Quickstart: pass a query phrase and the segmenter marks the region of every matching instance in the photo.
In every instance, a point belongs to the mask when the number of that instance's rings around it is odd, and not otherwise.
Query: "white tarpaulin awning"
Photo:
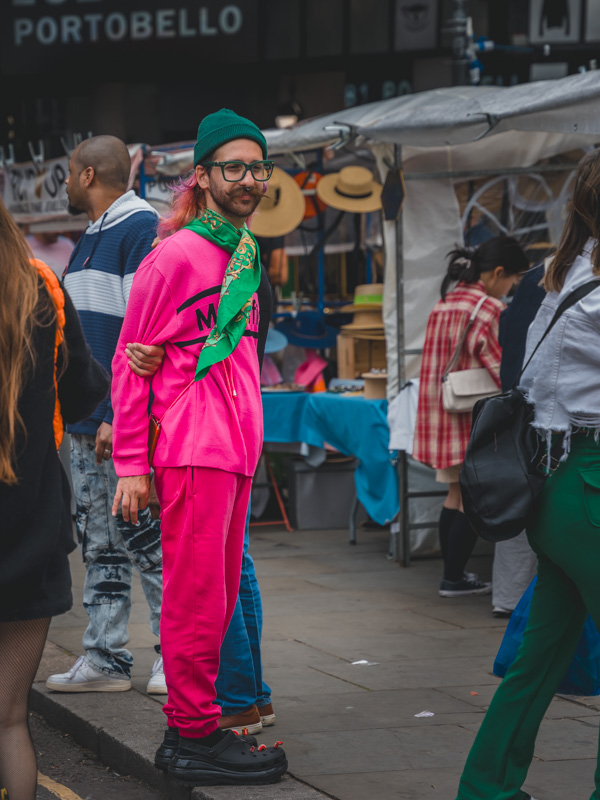
[[[522,84],[511,87],[452,87],[403,96],[344,110],[301,123],[288,130],[267,130],[265,134],[272,154],[313,149],[329,144],[338,138],[334,132],[324,130],[327,126],[348,125],[353,134],[375,141],[424,147],[462,144],[475,140],[487,134],[513,130],[590,134],[600,134],[600,71],[591,71],[562,79]]]
[[[288,130],[269,130],[265,132],[271,154],[298,152],[319,148],[337,141],[343,136],[361,141],[374,151],[382,181],[394,156],[393,145],[402,145],[402,164],[410,177],[433,172],[438,173],[438,180],[408,183],[403,223],[402,281],[404,288],[403,329],[401,333],[404,346],[414,351],[422,345],[427,316],[439,293],[439,284],[445,268],[445,253],[462,240],[462,226],[451,174],[459,170],[484,170],[534,166],[537,161],[571,149],[589,146],[600,139],[600,71],[591,71],[562,79],[523,84],[511,87],[452,87],[408,95],[344,110],[301,123]],[[400,337],[396,322],[396,223],[384,223],[384,236],[386,244],[384,309],[388,357],[388,396],[393,399],[399,388],[398,360]],[[406,365],[409,376],[418,372],[419,356],[412,356]]]

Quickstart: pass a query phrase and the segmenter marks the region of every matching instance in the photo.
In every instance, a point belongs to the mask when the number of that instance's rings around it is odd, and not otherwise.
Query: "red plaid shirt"
[[[444,409],[442,403],[442,375],[464,331],[470,316],[485,289],[484,283],[467,284],[460,282],[454,291],[447,294],[445,302],[441,300],[437,303],[430,315],[427,326],[420,377],[420,388],[413,454],[414,458],[436,469],[444,469],[463,462],[471,428],[471,412],[449,414]],[[456,370],[486,367],[500,388],[499,374],[501,357],[501,348],[498,341],[499,316],[505,304],[489,295],[481,307],[463,346]]]

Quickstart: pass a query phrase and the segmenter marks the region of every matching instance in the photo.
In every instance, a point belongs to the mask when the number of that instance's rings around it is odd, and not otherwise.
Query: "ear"
[[[88,166],[80,173],[79,177],[79,181],[82,187],[88,189],[91,185],[93,181],[95,176],[95,172],[93,167]]]
[[[506,276],[506,272],[503,266],[497,266],[493,271],[493,275],[496,280],[505,278]]]
[[[198,184],[201,189],[205,190],[209,188],[209,176],[207,172],[205,167],[199,165],[195,167],[195,173]]]

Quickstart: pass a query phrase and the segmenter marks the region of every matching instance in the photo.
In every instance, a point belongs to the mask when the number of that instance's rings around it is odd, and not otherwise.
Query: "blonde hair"
[[[11,485],[17,483],[17,476],[15,472],[15,442],[20,429],[25,434],[23,421],[18,408],[19,399],[29,370],[34,365],[33,336],[37,320],[35,314],[39,296],[39,280],[37,271],[30,261],[31,256],[26,240],[0,200],[0,481]]]

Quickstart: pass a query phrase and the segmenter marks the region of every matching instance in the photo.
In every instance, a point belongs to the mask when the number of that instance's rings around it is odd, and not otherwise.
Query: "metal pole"
[[[401,391],[406,381],[405,351],[404,310],[404,259],[403,212],[400,211],[395,226],[396,266],[396,322],[398,391]],[[396,559],[400,558],[403,568],[410,565],[410,540],[408,498],[408,462],[406,453],[403,451],[399,454],[398,467],[400,512],[399,516],[401,543],[401,554],[399,552],[398,532],[394,537],[392,556]],[[402,149],[400,145],[396,145],[394,149],[394,160],[396,169],[402,169]]]
[[[140,198],[145,199],[146,195],[146,188],[147,178],[145,169],[145,165],[146,145],[142,145],[142,149],[143,157],[140,163],[139,172],[139,194]]]
[[[467,0],[453,0],[453,7],[452,16],[449,22],[448,30],[452,35],[453,69],[453,85],[470,85],[469,72],[469,61],[467,55],[468,40],[467,29],[468,22],[467,7]]]
[[[324,299],[325,291],[325,264],[324,245],[318,250],[318,292],[317,305],[318,309],[321,314],[324,312],[325,303]]]

